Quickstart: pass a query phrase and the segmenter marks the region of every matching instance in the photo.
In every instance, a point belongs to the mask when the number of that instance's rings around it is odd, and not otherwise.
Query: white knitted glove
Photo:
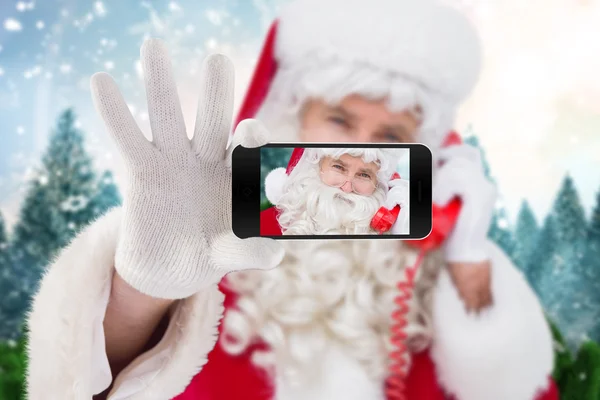
[[[467,144],[453,146],[440,150],[439,159],[443,164],[436,173],[433,185],[433,202],[440,206],[444,206],[457,195],[462,201],[462,207],[455,226],[444,245],[446,260],[450,262],[481,262],[489,259],[489,255],[485,252],[488,233],[490,226],[497,196],[495,186],[489,181],[485,175],[479,150]]]
[[[141,292],[155,297],[175,299],[187,297],[207,286],[216,283],[228,272],[244,269],[268,269],[277,266],[283,257],[283,248],[278,242],[265,238],[238,239],[232,232],[231,211],[231,152],[236,145],[254,147],[266,144],[267,132],[255,121],[244,121],[237,129],[230,147],[226,150],[231,125],[234,76],[232,63],[224,56],[215,55],[205,59],[201,83],[201,91],[193,140],[188,139],[166,46],[160,40],[150,39],[143,44],[141,51],[153,141],[147,141],[140,131],[114,81],[107,73],[93,75],[91,84],[94,101],[98,111],[116,142],[127,166],[129,186],[124,198],[124,215],[115,261],[116,270],[124,280]]]
[[[408,205],[409,195],[409,181],[402,179],[394,179],[387,184],[390,188],[386,196],[386,199],[384,205],[386,208],[391,209],[395,207],[396,205],[400,205],[401,208]]]

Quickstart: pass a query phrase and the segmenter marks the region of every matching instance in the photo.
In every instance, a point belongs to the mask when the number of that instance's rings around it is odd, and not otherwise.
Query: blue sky
[[[186,121],[191,128],[197,99],[197,70],[204,56],[212,51],[227,54],[236,66],[236,105],[240,102],[267,28],[283,0],[204,0],[200,1],[78,0],[1,0],[0,5],[0,209],[10,222],[14,222],[24,188],[23,182],[29,177],[47,143],[48,135],[59,112],[67,107],[74,107],[79,118],[78,125],[86,132],[88,149],[93,154],[97,168],[112,168],[119,184],[123,184],[123,165],[93,108],[89,90],[89,78],[94,72],[107,71],[115,77],[132,111],[145,133],[149,134],[144,94],[138,66],[139,48],[146,36],[160,37],[167,41],[172,55]],[[592,206],[595,192],[600,188],[600,87],[595,83],[600,64],[600,56],[589,58],[589,54],[600,54],[594,40],[600,32],[592,18],[600,16],[598,1],[570,2],[555,0],[527,5],[520,0],[487,1],[465,0],[460,2],[480,29],[487,52],[482,82],[458,115],[457,128],[462,131],[470,124],[481,139],[511,216],[515,215],[522,197],[530,200],[539,218],[546,213],[563,176],[567,172],[573,175],[587,210]]]

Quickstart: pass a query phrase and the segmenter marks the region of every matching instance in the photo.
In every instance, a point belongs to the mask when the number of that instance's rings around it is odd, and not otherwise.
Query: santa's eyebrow
[[[335,163],[338,163],[345,167],[347,167],[347,164],[340,159],[339,158],[337,159],[333,159],[334,164]]]
[[[366,168],[361,168],[359,171],[363,173],[367,173],[371,175],[375,175],[375,173],[372,169],[368,168],[364,167]]]

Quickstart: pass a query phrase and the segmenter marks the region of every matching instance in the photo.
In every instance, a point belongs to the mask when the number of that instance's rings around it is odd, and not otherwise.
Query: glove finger
[[[122,157],[128,161],[133,162],[153,150],[152,144],[143,135],[132,115],[114,79],[108,73],[97,73],[91,77],[91,86],[92,98],[96,109],[103,120],[107,129],[115,141]]]
[[[385,203],[385,207],[389,209],[394,207],[397,205],[403,205],[407,202],[408,198],[408,190],[404,188],[400,187],[396,187],[389,191],[386,198]]]
[[[156,39],[147,39],[141,47],[141,62],[144,74],[149,116],[152,133],[153,143],[162,151],[175,151],[183,149],[189,149],[190,144],[186,134],[185,125],[176,85],[174,80],[170,58],[166,45],[163,41]]]
[[[226,148],[231,128],[233,109],[234,85],[234,68],[232,62],[224,55],[216,54],[210,56],[205,59],[202,70],[201,85],[194,134],[192,141],[193,148],[197,156],[208,161],[217,161],[222,159],[222,155]]]
[[[225,162],[228,168],[232,169],[232,158],[233,152],[237,146],[242,146],[248,148],[254,148],[262,146],[268,143],[269,137],[269,133],[262,123],[257,120],[252,119],[241,121],[237,127],[231,143],[226,152]]]
[[[211,259],[219,268],[228,272],[250,269],[259,269],[264,270],[271,269],[279,265],[284,255],[284,248],[278,241],[271,239],[258,237],[245,239],[241,239],[235,236],[231,231],[218,237],[213,243],[211,249]]]

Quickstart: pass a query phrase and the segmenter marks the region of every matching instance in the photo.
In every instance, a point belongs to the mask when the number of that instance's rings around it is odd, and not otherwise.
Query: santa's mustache
[[[371,219],[383,201],[385,194],[382,190],[377,190],[373,195],[367,196],[346,192],[339,188],[326,185],[321,181],[319,176],[312,171],[304,173],[289,186],[278,206],[281,211],[279,221],[286,234],[313,234],[338,233],[342,234],[363,233],[368,233]]]

